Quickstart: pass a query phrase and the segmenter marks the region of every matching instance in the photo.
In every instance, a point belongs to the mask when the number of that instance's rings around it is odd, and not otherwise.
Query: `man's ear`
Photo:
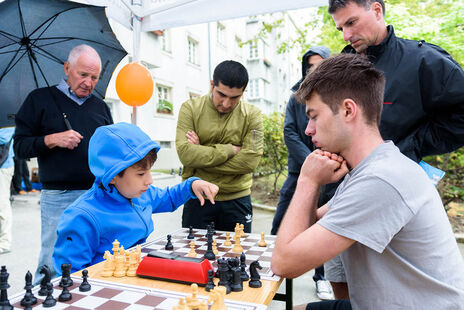
[[[373,2],[371,6],[371,8],[375,14],[376,18],[379,20],[380,18],[383,19],[383,10],[382,5],[378,2]]]
[[[348,99],[344,99],[340,109],[340,113],[342,113],[342,117],[346,120],[349,121],[353,120],[356,116],[357,115],[358,107],[355,101],[351,99],[347,98]]]
[[[70,66],[69,62],[66,61],[64,64],[64,72],[67,77],[69,73],[69,71]]]
[[[210,92],[212,92],[214,87],[214,83],[213,80],[210,80]]]

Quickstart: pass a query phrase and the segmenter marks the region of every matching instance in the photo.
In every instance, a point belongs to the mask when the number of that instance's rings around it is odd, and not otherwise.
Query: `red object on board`
[[[210,262],[204,258],[197,258],[166,254],[161,252],[153,251],[143,258],[138,267],[136,272],[137,276],[184,283],[196,283],[203,286],[208,282],[208,270],[214,270]]]

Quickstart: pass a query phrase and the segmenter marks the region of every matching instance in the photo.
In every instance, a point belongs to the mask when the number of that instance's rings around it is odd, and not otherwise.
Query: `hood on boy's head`
[[[151,140],[149,136],[142,131],[138,126],[127,123],[118,123],[116,124],[99,127],[92,136],[89,143],[89,166],[91,171],[95,177],[95,183],[100,184],[107,188],[109,183],[118,173],[144,158],[153,148],[158,152],[160,148],[159,144]]]

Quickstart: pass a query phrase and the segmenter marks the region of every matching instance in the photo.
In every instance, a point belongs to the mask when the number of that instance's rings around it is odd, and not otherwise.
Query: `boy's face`
[[[152,177],[150,172],[150,168],[146,168],[134,166],[131,166],[126,169],[122,177],[116,175],[110,183],[114,185],[121,195],[129,199],[139,197],[148,190],[149,186],[153,182]]]

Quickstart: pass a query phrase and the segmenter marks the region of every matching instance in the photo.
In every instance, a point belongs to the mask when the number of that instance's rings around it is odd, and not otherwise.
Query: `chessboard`
[[[74,310],[97,309],[102,310],[107,309],[158,310],[171,310],[178,305],[180,299],[192,294],[163,290],[116,283],[101,280],[87,279],[91,286],[91,290],[87,292],[83,292],[79,291],[79,286],[83,280],[72,275],[73,285],[68,288],[72,296],[72,300],[63,302],[57,301],[62,289],[58,284],[61,278],[57,278],[51,281],[54,288],[53,295],[57,300],[56,306],[46,309],[67,310]],[[267,309],[265,305],[225,299],[225,304],[228,310],[262,310]],[[42,304],[46,296],[38,296],[39,285],[32,290],[34,295],[39,301],[30,307],[34,309],[45,309]],[[10,302],[14,309],[25,309],[19,304],[24,294],[20,293],[10,298]],[[198,300],[206,301],[209,296],[197,295]],[[209,304],[207,309],[211,308],[211,304]]]
[[[197,257],[202,257],[207,249],[207,243],[206,230],[198,229],[193,229],[194,239],[187,239],[189,232],[189,228],[182,228],[170,234],[172,243],[175,249],[171,250],[165,250],[165,246],[167,241],[166,237],[162,237],[146,243],[141,246],[142,257],[154,250],[160,252],[183,256],[187,256],[190,250],[190,241],[194,241]],[[247,272],[251,262],[258,260],[262,268],[259,272],[261,279],[275,281],[279,281],[280,277],[274,274],[270,268],[272,253],[275,244],[276,236],[266,235],[265,238],[267,245],[266,247],[259,247],[258,244],[261,239],[261,234],[255,234],[247,233],[245,238],[241,238],[241,245],[246,256]],[[226,239],[226,232],[217,230],[213,237],[217,242],[217,247],[218,253],[216,256],[216,261],[211,261],[215,271],[217,270],[217,258],[225,258],[236,257],[240,258],[240,253],[235,253],[231,251],[233,247],[234,242],[232,237],[234,233],[230,232],[230,239],[233,246],[226,246],[223,244]]]

